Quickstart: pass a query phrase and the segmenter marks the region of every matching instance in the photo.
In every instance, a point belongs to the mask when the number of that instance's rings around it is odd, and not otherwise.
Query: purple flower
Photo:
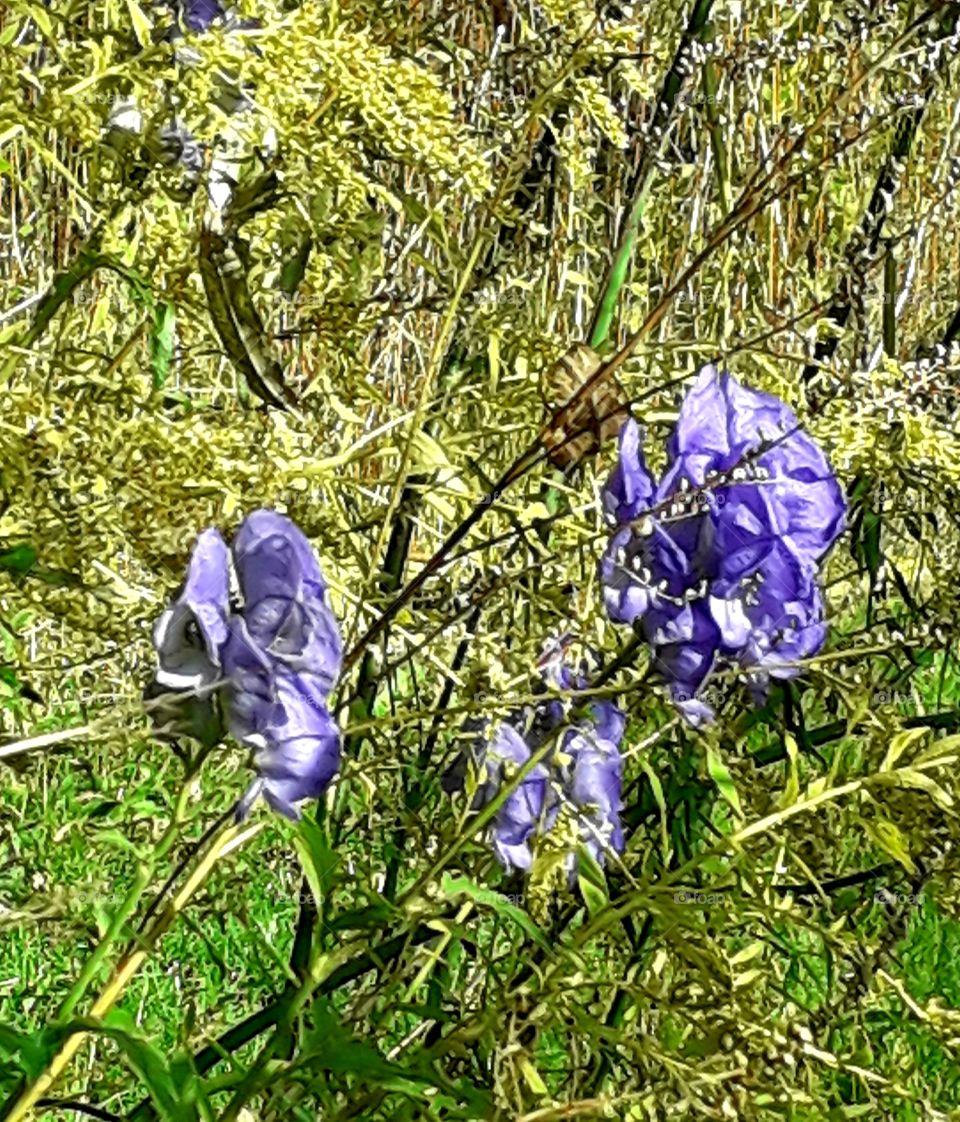
[[[257,777],[239,804],[237,814],[241,819],[261,792],[271,807],[292,818],[299,817],[298,802],[321,795],[339,769],[341,736],[325,703],[341,670],[342,652],[338,626],[326,602],[326,585],[315,554],[302,532],[286,516],[260,509],[244,520],[233,541],[231,550],[243,606],[230,612],[230,553],[216,530],[206,530],[197,540],[183,592],[157,623],[154,636],[160,665],[148,693],[154,697],[159,689],[179,691],[184,711],[172,724],[178,730],[210,743],[210,714],[196,712],[198,701],[213,705],[212,690],[221,692],[229,731],[252,750]],[[170,725],[170,707],[165,705],[161,717]]]
[[[581,837],[587,849],[598,863],[603,864],[605,851],[612,848],[616,853],[622,853],[624,848],[624,836],[620,818],[622,778],[622,759],[616,743],[581,731],[565,747],[573,761],[570,779],[565,791],[566,796],[579,812],[581,820]]]
[[[581,820],[581,837],[599,861],[609,846],[620,852],[624,846],[619,817],[622,766],[618,746],[625,729],[625,714],[612,702],[604,700],[589,704],[589,717],[581,717],[561,735],[561,751],[551,752],[525,776],[497,813],[490,833],[494,853],[506,870],[528,870],[533,862],[533,840],[553,828],[563,803],[573,806]],[[468,722],[466,729],[477,734],[470,752],[461,756],[444,775],[442,785],[449,793],[462,788],[467,760],[471,755],[482,779],[474,804],[475,808],[488,804],[501,788],[566,720],[565,700],[555,696],[537,703],[497,726],[489,743],[483,736],[488,724]],[[565,642],[549,646],[539,664],[544,684],[563,690],[578,690],[587,687],[586,665],[575,671],[564,660]]]
[[[640,620],[657,668],[667,682],[672,698],[692,724],[710,720],[713,711],[696,695],[720,658],[752,670],[751,682],[762,688],[768,674],[787,676],[797,672],[795,662],[817,652],[826,637],[815,569],[842,529],[845,509],[842,491],[821,449],[798,426],[796,415],[778,398],[742,387],[730,374],[707,365],[686,396],[668,446],[668,464],[662,480],[655,487],[638,446],[639,429],[629,420],[621,433],[619,461],[603,491],[603,507],[616,526],[599,566],[606,610],[613,620],[632,624]]]
[[[492,837],[494,853],[506,870],[518,869],[527,871],[533,862],[530,842],[540,823],[548,793],[548,771],[541,762],[528,774],[508,797],[499,810],[493,824]],[[511,725],[501,724],[496,730],[493,740],[487,747],[484,756],[486,779],[481,792],[481,806],[493,799],[502,784],[530,759],[531,752],[529,746]]]
[[[216,19],[224,17],[224,10],[217,0],[182,0],[181,5],[182,18],[185,25],[192,31],[205,31]]]
[[[546,688],[562,691],[580,691],[588,688],[590,667],[587,659],[582,659],[576,671],[566,662],[566,652],[572,636],[566,635],[559,640],[547,642],[538,664],[542,677],[541,689]],[[529,706],[518,720],[526,728],[526,737],[535,748],[566,720],[569,703],[565,698],[554,696],[536,703],[531,713]],[[617,743],[622,739],[626,722],[624,713],[610,700],[591,700],[586,703],[590,716],[576,721],[576,727],[589,729],[598,737]],[[564,736],[564,742],[575,734],[572,727]],[[598,663],[595,652],[590,652],[595,668]]]

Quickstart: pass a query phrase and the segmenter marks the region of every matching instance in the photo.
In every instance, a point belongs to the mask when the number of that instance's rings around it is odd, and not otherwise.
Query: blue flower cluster
[[[625,727],[625,716],[613,702],[597,701],[590,706],[590,716],[564,731],[558,745],[524,777],[500,808],[492,826],[492,843],[495,855],[506,870],[529,870],[533,861],[532,841],[553,827],[563,806],[567,806],[578,816],[581,843],[601,865],[608,851],[623,852],[624,836],[620,820],[622,775],[622,760],[619,749]],[[491,727],[484,721],[472,746],[472,755],[481,777],[474,806],[478,808],[492,801],[503,783],[518,772],[566,720],[564,701],[556,695],[524,710],[513,719]],[[588,683],[584,673],[575,673],[563,662],[561,650],[555,649],[543,663],[543,686],[565,691],[585,689]],[[450,771],[447,790],[458,789],[462,784],[462,775]]]
[[[769,676],[784,678],[797,674],[799,662],[820,650],[826,634],[818,576],[818,565],[843,528],[845,505],[841,489],[820,447],[800,429],[794,413],[778,398],[742,387],[730,374],[707,366],[684,400],[668,449],[667,468],[657,484],[644,463],[637,423],[628,420],[621,433],[619,461],[602,492],[605,513],[614,530],[600,566],[606,610],[613,621],[639,624],[651,648],[655,662],[681,712],[695,725],[713,718],[713,711],[697,694],[722,661],[745,669],[758,697],[764,693]]]
[[[157,710],[167,718],[179,702],[189,708],[192,727],[214,727],[215,696],[222,696],[229,731],[252,750],[257,775],[238,807],[238,817],[244,817],[259,794],[275,809],[292,818],[299,817],[298,802],[321,795],[339,769],[340,734],[326,704],[341,669],[342,651],[338,625],[326,602],[326,585],[317,559],[306,537],[288,518],[268,510],[257,510],[243,521],[229,551],[219,532],[209,528],[196,540],[182,592],[155,625],[154,640],[159,664],[150,692],[175,695]],[[242,603],[234,609],[230,602],[231,555]]]

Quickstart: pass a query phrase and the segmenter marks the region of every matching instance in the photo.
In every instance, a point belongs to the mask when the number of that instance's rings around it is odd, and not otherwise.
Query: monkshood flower
[[[491,834],[494,853],[505,869],[529,870],[533,857],[530,843],[541,824],[546,805],[549,783],[548,767],[542,763],[534,767],[509,796],[499,810],[493,824]],[[496,728],[492,741],[483,747],[482,758],[484,781],[478,793],[477,806],[485,805],[495,797],[503,782],[509,780],[530,758],[531,750],[528,744],[511,725],[504,723]]]
[[[624,848],[624,836],[620,819],[622,778],[622,761],[617,742],[602,737],[597,729],[596,735],[578,731],[565,745],[565,752],[573,759],[569,781],[565,786],[566,795],[579,812],[581,838],[586,848],[598,863],[603,864],[605,852],[610,849],[621,854]]]
[[[159,712],[166,722],[179,704],[183,713],[172,729],[192,735],[197,703],[213,706],[219,694],[230,734],[253,750],[253,763],[257,776],[238,806],[238,817],[243,818],[261,793],[272,808],[294,819],[299,817],[298,803],[321,795],[339,769],[340,734],[326,704],[341,669],[342,652],[338,626],[326,602],[327,588],[317,558],[304,534],[286,516],[260,509],[245,519],[228,550],[217,530],[203,531],[195,545],[183,590],[157,623],[153,637],[160,664],[147,695],[174,694]],[[231,567],[239,587],[240,603],[230,604]]]
[[[580,718],[562,733],[559,744],[519,782],[498,811],[490,831],[494,853],[506,871],[528,871],[533,863],[533,840],[553,828],[564,804],[576,811],[582,842],[600,864],[610,849],[622,853],[624,841],[619,815],[622,766],[619,747],[625,728],[625,714],[612,702],[603,700],[590,703],[589,716]],[[493,728],[491,737],[489,722],[469,722],[465,729],[476,734],[470,753],[482,779],[474,801],[475,810],[491,802],[506,781],[510,779],[566,720],[566,701],[555,694],[525,708]],[[544,686],[564,691],[584,689],[588,685],[583,666],[578,673],[563,661],[563,643],[550,645],[539,664]],[[456,761],[443,778],[444,789],[451,793],[462,788],[467,755]],[[572,875],[576,868],[575,860],[569,866]]]
[[[620,458],[603,491],[603,508],[614,532],[600,565],[606,610],[614,621],[640,624],[659,670],[680,710],[694,725],[710,719],[713,711],[696,695],[721,659],[749,670],[752,688],[761,697],[769,676],[788,677],[797,673],[796,662],[819,651],[824,641],[823,606],[817,581],[817,567],[842,529],[845,509],[842,491],[821,448],[800,428],[795,414],[778,398],[742,387],[730,374],[707,365],[685,398],[668,447],[668,466],[657,484],[644,461],[638,425],[630,419],[620,433]]]

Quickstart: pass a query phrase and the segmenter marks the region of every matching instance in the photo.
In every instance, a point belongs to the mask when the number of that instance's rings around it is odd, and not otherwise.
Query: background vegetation
[[[692,4],[249,2],[202,34],[165,40],[174,12],[136,0],[9,0],[0,19],[0,1088],[9,1119],[32,1086],[47,1117],[202,1119],[947,1118],[960,1116],[957,817],[960,684],[956,655],[960,553],[960,313],[957,3],[693,0]],[[604,619],[595,566],[606,536],[597,501],[615,446],[555,452],[578,428],[563,407],[584,381],[554,365],[575,343],[592,343],[607,373],[586,387],[632,402],[654,448],[671,429],[685,378],[717,356],[746,384],[779,393],[826,449],[850,499],[849,526],[826,568],[831,639],[802,675],[757,711],[736,680],[716,680],[717,725],[695,732],[676,719],[639,643]],[[317,545],[349,653],[338,695],[346,758],[337,785],[298,827],[261,812],[244,832],[220,827],[249,778],[242,751],[155,740],[140,696],[154,664],[149,630],[181,579],[194,536],[209,524],[228,532],[257,505],[286,510]],[[562,634],[604,658],[600,685],[627,706],[626,855],[600,882],[570,889],[548,850],[525,881],[504,879],[467,798],[445,796],[439,778],[464,743],[463,718],[502,715],[532,695],[544,640]],[[226,158],[239,178],[222,226],[211,220],[207,187]],[[88,1029],[55,1084],[43,1082],[68,1030]],[[192,135],[203,158],[193,180],[165,126]],[[111,991],[126,948],[147,956]],[[133,99],[142,117],[137,134],[117,124]]]

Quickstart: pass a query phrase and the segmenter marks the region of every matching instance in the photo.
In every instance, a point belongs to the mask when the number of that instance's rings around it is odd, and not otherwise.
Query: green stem
[[[891,357],[896,357],[896,312],[897,290],[897,269],[895,253],[892,244],[887,244],[884,262],[884,293],[883,316],[883,330],[884,352]]]
[[[123,902],[114,915],[107,930],[94,950],[86,960],[79,974],[61,1005],[57,1017],[57,1021],[66,1021],[70,1019],[89,986],[97,975],[113,945],[117,940],[127,921],[134,911],[149,881],[153,868],[152,864],[138,869],[133,882]]]
[[[709,128],[709,134],[717,172],[717,181],[724,216],[729,212],[731,207],[728,152],[726,145],[724,129],[717,106],[719,84],[717,74],[717,68],[711,57],[704,62],[702,80],[705,105],[705,112]]]
[[[656,158],[662,150],[669,124],[688,71],[690,50],[694,42],[704,40],[713,0],[695,0],[687,26],[680,39],[672,64],[663,81],[650,129],[650,140],[644,147],[639,167],[633,177],[627,193],[630,204],[619,235],[612,262],[601,291],[601,296],[595,311],[589,338],[590,346],[598,350],[608,339],[622,289],[627,277],[634,248],[656,170]]]

